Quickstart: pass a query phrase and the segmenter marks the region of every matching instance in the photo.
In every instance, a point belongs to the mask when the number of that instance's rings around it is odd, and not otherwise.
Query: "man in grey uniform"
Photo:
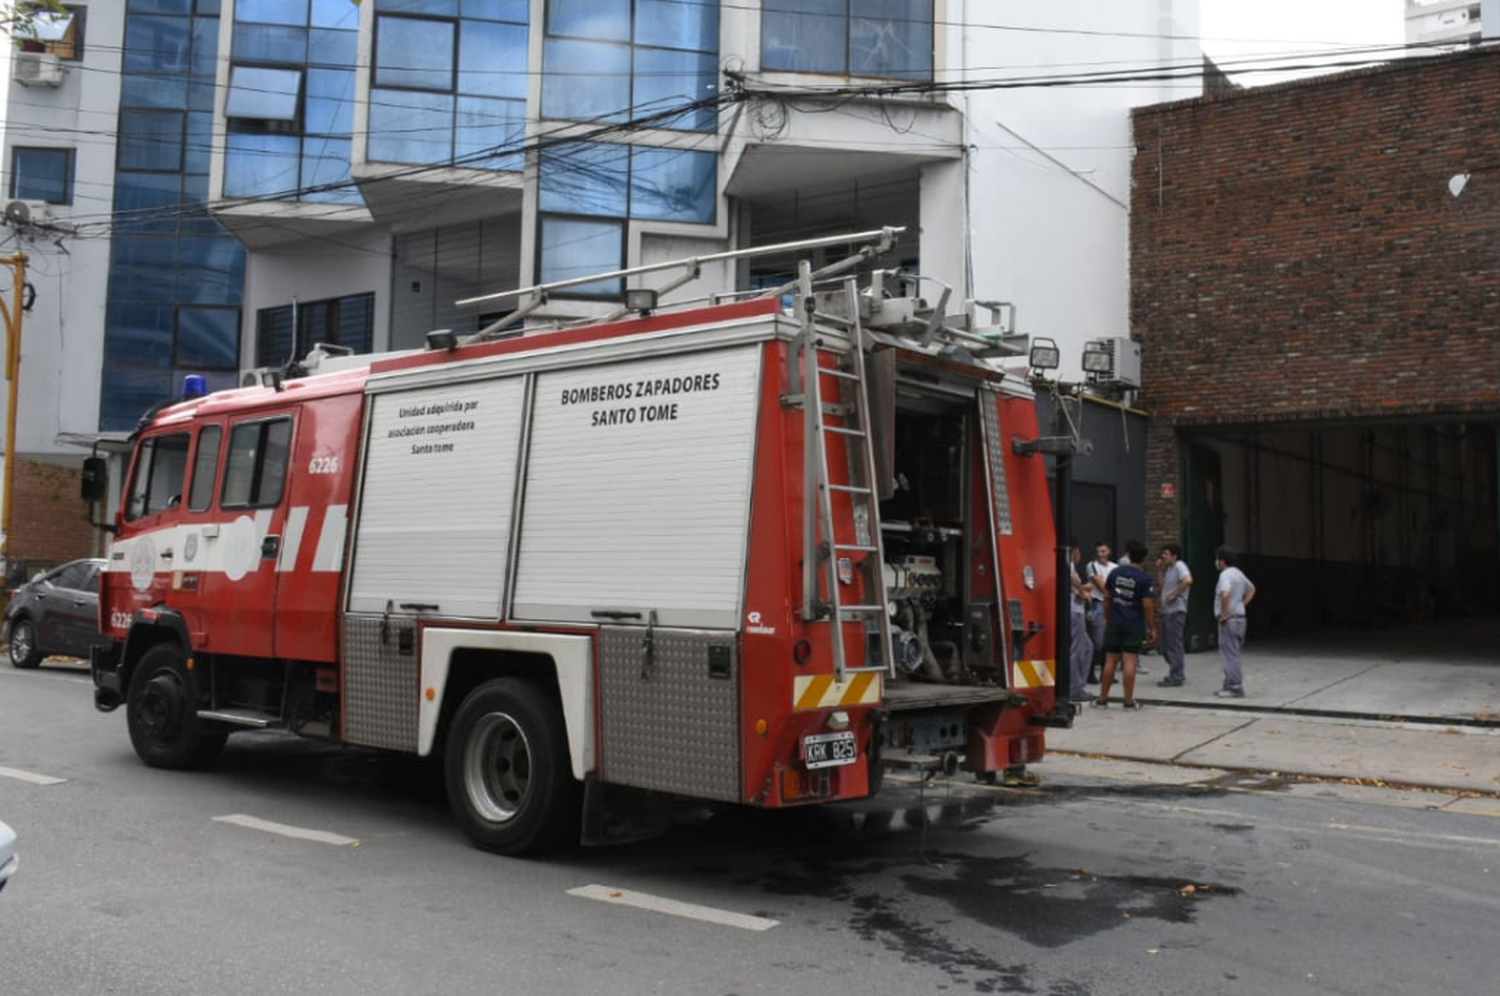
[[[1216,549],[1216,565],[1220,572],[1216,588],[1216,599],[1219,647],[1223,661],[1224,675],[1223,688],[1214,694],[1222,698],[1244,698],[1241,652],[1246,632],[1246,609],[1255,596],[1257,588],[1235,564],[1235,556],[1226,546]]]
[[[1188,615],[1188,594],[1194,579],[1182,558],[1181,548],[1177,543],[1164,544],[1160,558],[1163,569],[1161,608],[1162,619],[1161,650],[1170,672],[1157,684],[1168,687],[1182,686],[1185,681],[1185,633]]]

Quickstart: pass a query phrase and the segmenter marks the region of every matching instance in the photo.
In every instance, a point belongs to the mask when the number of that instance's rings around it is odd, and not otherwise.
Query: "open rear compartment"
[[[895,666],[884,695],[888,716],[881,728],[880,756],[884,766],[953,772],[961,769],[986,772],[988,751],[970,749],[987,741],[1012,697],[995,581],[997,575],[985,487],[986,457],[979,417],[979,398],[993,405],[993,396],[970,385],[964,391],[949,383],[926,383],[907,374],[885,382],[891,409],[884,426],[889,438],[876,462],[887,459],[894,488],[879,504],[885,584]]]

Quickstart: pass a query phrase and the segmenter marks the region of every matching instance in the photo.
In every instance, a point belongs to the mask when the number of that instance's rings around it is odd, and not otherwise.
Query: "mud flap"
[[[648,839],[665,833],[671,826],[673,797],[669,794],[602,782],[595,778],[585,780],[581,835],[581,843],[586,846],[600,846]]]

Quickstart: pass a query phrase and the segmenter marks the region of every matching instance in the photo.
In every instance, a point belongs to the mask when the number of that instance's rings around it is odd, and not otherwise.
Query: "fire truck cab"
[[[1045,728],[1072,720],[1054,685],[1058,559],[1043,458],[1019,444],[1039,435],[1032,387],[983,355],[1015,349],[928,306],[894,273],[863,289],[851,278],[824,279],[805,265],[797,285],[760,298],[497,339],[433,337],[435,348],[360,361],[363,365],[183,400],[149,416],[135,440],[100,595],[101,627],[111,640],[91,658],[98,709],[125,708],[130,740],[146,764],[177,769],[208,764],[234,731],[273,730],[416,755],[441,754],[449,801],[460,827],[479,847],[519,854],[568,838],[602,842],[661,827],[675,797],[770,808],[864,798],[890,767],[995,777],[1042,758]]]

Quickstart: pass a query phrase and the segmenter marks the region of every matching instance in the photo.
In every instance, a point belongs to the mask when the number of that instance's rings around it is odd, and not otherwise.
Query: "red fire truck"
[[[1031,387],[983,357],[1013,348],[915,295],[909,279],[878,271],[873,288],[802,265],[798,281],[763,297],[675,312],[636,310],[609,321],[503,338],[430,334],[428,349],[362,360],[363,365],[185,399],[148,416],[135,438],[100,592],[101,629],[111,640],[91,657],[98,709],[124,707],[133,747],[150,766],[185,769],[211,762],[232,731],[273,730],[416,755],[441,754],[450,804],[462,829],[480,847],[516,854],[570,837],[596,843],[659,829],[674,797],[774,808],[867,797],[890,767],[996,776],[1042,758],[1045,728],[1072,719],[1054,686],[1057,559],[1045,472]],[[85,498],[102,497],[97,461],[88,468]]]

